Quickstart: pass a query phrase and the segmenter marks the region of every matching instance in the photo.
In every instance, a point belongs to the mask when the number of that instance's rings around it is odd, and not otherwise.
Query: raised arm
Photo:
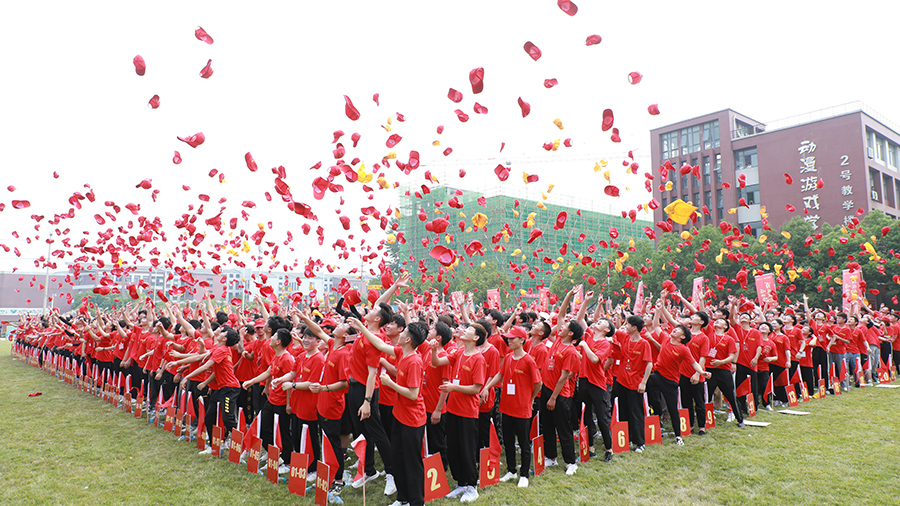
[[[348,319],[348,323],[367,339],[378,351],[395,357],[394,348],[373,334],[358,320],[354,318]]]

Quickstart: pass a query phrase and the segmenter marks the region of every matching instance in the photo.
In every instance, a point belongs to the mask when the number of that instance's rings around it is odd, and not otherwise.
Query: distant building
[[[900,129],[861,103],[856,102],[765,124],[728,109],[651,130],[651,157],[654,169],[669,160],[677,171],[668,173],[671,189],[661,191],[658,177],[654,182],[654,197],[662,204],[654,213],[654,221],[666,220],[663,207],[679,198],[700,208],[706,206],[711,214],[698,217],[696,227],[727,221],[744,227],[749,225],[756,236],[762,228],[761,206],[765,207],[770,228],[777,228],[795,216],[801,216],[816,229],[826,223],[837,226],[845,223],[861,209],[866,212],[877,208],[891,217],[900,216]],[[678,171],[684,164],[699,166],[700,179],[691,174],[683,175]],[[687,230],[693,225],[689,222],[687,226],[674,225],[676,230]],[[746,186],[740,189],[741,175]],[[726,182],[732,185],[730,189],[722,187]],[[785,174],[793,180],[787,185]],[[747,206],[738,204],[742,197]]]
[[[598,198],[594,201],[583,201],[563,196],[522,198],[504,194],[503,186],[484,189],[480,192],[464,191],[444,185],[436,185],[426,194],[415,188],[401,194],[399,210],[401,215],[398,231],[402,232],[405,243],[396,245],[397,262],[407,262],[404,267],[413,273],[437,276],[440,265],[429,253],[437,244],[455,250],[460,257],[458,269],[470,262],[477,266],[483,262],[496,264],[515,286],[514,291],[536,292],[535,288],[543,281],[549,284],[550,279],[545,275],[529,276],[527,267],[522,273],[515,273],[510,266],[511,262],[519,266],[523,264],[539,269],[539,273],[564,268],[556,262],[561,258],[577,262],[577,253],[597,260],[606,257],[610,250],[603,249],[599,241],[611,242],[610,232],[614,227],[618,233],[617,242],[627,245],[631,237],[636,241],[649,240],[642,229],[650,224],[644,213],[639,213],[635,222],[619,215],[593,211],[601,200],[613,207],[617,201],[603,194],[602,186],[598,186]],[[426,223],[441,217],[448,219],[449,225],[443,233],[437,234],[426,230]],[[477,240],[482,244],[484,256],[477,255],[471,258],[465,254],[466,246]],[[530,218],[534,220],[534,227],[542,232],[542,236],[528,244],[532,228],[522,227]],[[472,217],[478,213],[486,214],[487,224],[483,229],[475,230]],[[568,215],[562,228],[555,228],[557,218],[564,210]],[[461,208],[451,207],[450,200],[455,198]],[[501,232],[507,223],[512,235]],[[425,221],[420,220],[419,213],[424,211]],[[447,242],[447,236],[452,236],[453,242]],[[566,252],[559,250],[566,243]],[[522,251],[517,255],[512,255],[517,249]],[[484,197],[483,205],[477,200]]]

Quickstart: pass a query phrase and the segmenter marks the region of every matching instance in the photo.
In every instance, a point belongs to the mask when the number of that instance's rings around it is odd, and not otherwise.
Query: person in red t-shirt
[[[440,390],[440,385],[451,380],[451,369],[449,365],[433,366],[430,359],[431,347],[428,343],[433,340],[439,341],[441,349],[438,354],[439,358],[447,357],[446,349],[452,345],[452,331],[446,323],[439,321],[430,329],[428,341],[421,347],[425,372],[424,382],[422,388],[426,409],[430,416],[429,422],[426,426],[426,434],[428,446],[431,453],[440,453],[445,471],[448,466],[446,443],[446,423],[443,414],[447,412],[446,402],[448,394]]]
[[[541,405],[541,426],[545,441],[545,458],[548,465],[556,465],[557,451],[557,433],[566,467],[566,475],[574,475],[577,471],[577,465],[573,439],[569,436],[573,432],[570,413],[572,398],[574,392],[572,376],[577,375],[580,365],[580,358],[573,343],[578,344],[583,334],[583,329],[579,323],[573,320],[560,327],[557,339],[551,348],[546,367],[542,374]]]
[[[504,359],[501,370],[489,380],[481,390],[481,400],[487,400],[495,385],[501,385],[499,409],[502,414],[502,427],[508,472],[499,481],[506,482],[516,477],[516,438],[521,451],[521,465],[519,469],[518,487],[527,487],[530,474],[531,454],[530,432],[532,420],[533,401],[540,392],[542,383],[540,373],[533,358],[524,351],[523,345],[527,338],[525,329],[516,325],[503,337],[504,343],[511,351]]]
[[[633,315],[627,318],[624,328],[624,332],[617,332],[616,337],[612,342],[613,350],[611,357],[618,364],[617,368],[618,372],[613,387],[614,393],[619,402],[619,417],[627,419],[629,426],[629,433],[631,441],[635,446],[634,451],[641,454],[644,449],[644,418],[643,397],[653,365],[650,342],[640,336],[644,326],[644,321],[641,317]]]
[[[769,368],[773,383],[775,403],[775,407],[782,407],[788,404],[787,392],[786,387],[790,382],[789,374],[791,361],[791,348],[790,339],[784,334],[783,329],[784,325],[780,318],[775,318],[770,322],[773,327],[773,333],[770,337],[773,349],[777,358],[769,363]]]
[[[757,328],[760,334],[760,339],[761,351],[760,358],[757,364],[757,380],[760,390],[759,395],[755,397],[757,406],[763,407],[770,411],[773,409],[770,396],[767,392],[768,386],[771,376],[769,364],[777,359],[775,348],[770,338],[773,334],[774,330],[773,326],[768,321],[763,321],[758,324]]]
[[[269,393],[267,400],[260,412],[260,423],[259,427],[263,450],[267,451],[269,445],[274,444],[275,416],[279,416],[278,427],[282,439],[281,458],[283,465],[279,467],[279,474],[289,472],[289,465],[291,453],[291,434],[289,416],[286,411],[287,401],[287,396],[282,388],[272,388],[268,386]],[[286,350],[293,340],[289,329],[285,328],[278,328],[273,334],[269,341],[270,345],[274,350],[275,354],[268,369],[254,378],[243,383],[242,388],[247,389],[259,382],[266,382],[272,378],[280,378],[294,369],[294,357]],[[260,464],[265,465],[265,459],[261,459]]]
[[[611,339],[615,332],[614,324],[610,320],[603,318],[589,328],[580,344],[582,351],[582,370],[585,375],[586,384],[584,393],[588,400],[592,410],[597,416],[597,422],[604,444],[605,452],[604,461],[609,463],[612,459],[612,441],[610,429],[610,405],[609,394],[607,390],[608,379],[605,369],[608,359],[612,351]],[[589,446],[593,451],[594,427],[593,416],[586,416],[586,422],[590,441]]]
[[[439,357],[440,344],[432,340],[431,364],[435,366],[452,365],[451,381],[443,384],[439,387],[442,392],[448,392],[446,420],[449,468],[453,477],[457,482],[457,487],[446,496],[452,499],[461,496],[465,502],[474,501],[479,496],[476,487],[478,478],[476,468],[475,451],[478,439],[478,396],[486,380],[485,373],[486,366],[483,355],[476,348],[487,340],[487,331],[481,324],[475,323],[469,325],[459,339],[465,348],[453,350],[445,357]]]
[[[391,346],[365,328],[358,319],[350,319],[352,325],[380,352],[398,358],[396,365],[396,382],[386,373],[382,373],[380,378],[382,385],[394,390],[397,394],[393,411],[395,422],[392,427],[391,444],[394,453],[392,459],[400,472],[394,473],[397,490],[397,501],[401,504],[424,506],[424,463],[422,457],[422,446],[427,418],[424,400],[420,392],[424,377],[424,368],[420,354],[416,350],[426,339],[429,331],[427,325],[420,322],[410,322],[399,337],[400,346]]]
[[[223,326],[216,330],[215,346],[209,353],[207,361],[191,373],[182,378],[182,388],[187,387],[187,381],[193,377],[210,370],[213,380],[209,385],[210,390],[204,423],[207,429],[208,440],[212,442],[212,431],[217,422],[220,403],[222,408],[222,419],[226,429],[222,439],[227,441],[231,430],[237,427],[237,398],[240,387],[233,370],[231,347],[240,343],[240,338],[237,332],[229,327]],[[213,451],[210,445],[200,454],[209,454]],[[224,443],[222,448],[228,448]]]
[[[849,384],[847,375],[842,373],[842,366],[846,374],[851,372],[846,362],[847,345],[851,343],[852,329],[846,325],[847,321],[847,315],[843,313],[838,313],[835,317],[836,324],[831,327],[832,335],[831,340],[826,349],[828,351],[829,367],[833,367],[835,376],[839,379],[841,388],[845,392],[849,391]]]
[[[759,331],[751,326],[751,315],[745,311],[735,318],[735,312],[731,312],[732,324],[731,328],[736,336],[739,349],[735,374],[735,384],[737,390],[741,390],[742,385],[745,381],[749,381],[754,399],[758,396],[759,388],[756,371],[757,366],[762,350]],[[737,398],[738,406],[744,415],[749,414],[746,397],[742,395]]]
[[[742,413],[737,404],[734,380],[731,369],[738,356],[738,347],[730,332],[730,324],[726,318],[718,318],[713,322],[714,332],[711,338],[707,370],[712,375],[707,383],[708,391],[708,401],[711,402],[716,388],[722,392],[722,396],[731,406],[732,414],[740,427],[744,426]]]
[[[659,332],[659,339],[660,349],[654,371],[650,375],[647,388],[648,392],[648,399],[655,414],[661,414],[662,410],[659,404],[659,394],[664,398],[668,409],[675,436],[676,445],[683,445],[679,420],[678,405],[678,392],[679,382],[684,376],[683,372],[686,364],[694,371],[695,375],[710,378],[711,374],[703,370],[702,366],[698,364],[687,344],[698,336],[684,325],[678,324],[673,329],[671,333]]]
[[[319,430],[317,407],[318,394],[311,391],[310,385],[321,378],[325,360],[324,355],[318,350],[319,338],[308,327],[302,332],[301,345],[304,352],[295,357],[294,365],[291,371],[281,377],[272,379],[270,388],[275,389],[281,388],[286,394],[288,399],[286,411],[291,417],[292,451],[301,452],[303,426],[307,425],[313,446],[313,459],[309,462],[307,480],[315,480],[317,461],[321,460],[321,441],[318,436]],[[299,333],[300,329],[294,329],[294,333]]]

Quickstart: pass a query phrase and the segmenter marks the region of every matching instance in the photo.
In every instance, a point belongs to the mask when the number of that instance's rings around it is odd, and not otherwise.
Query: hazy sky
[[[403,138],[393,150],[404,163],[413,149],[420,153],[422,166],[407,177],[394,166],[383,171],[388,182],[422,184],[429,167],[441,182],[476,190],[501,184],[523,193],[522,170],[541,178],[526,189],[535,196],[553,183],[552,203],[571,195],[594,202],[597,209],[628,209],[649,200],[641,177],[627,178],[621,163],[631,149],[643,172],[649,171],[649,129],[727,107],[764,122],[858,100],[899,123],[898,64],[891,55],[900,7],[894,2],[870,2],[855,8],[836,2],[578,2],[577,16],[566,16],[552,0],[513,2],[348,1],[251,3],[211,2],[6,2],[0,9],[0,35],[3,100],[0,104],[1,191],[0,243],[22,250],[22,259],[0,250],[0,270],[35,270],[34,259],[46,253],[46,218],[38,232],[29,216],[68,212],[68,196],[94,188],[98,200],[59,225],[76,241],[136,217],[123,208],[116,223],[97,226],[92,215],[109,210],[103,202],[140,203],[142,215],[162,218],[170,241],[158,247],[169,252],[179,243],[173,223],[201,193],[211,196],[201,220],[219,212],[219,198],[226,198],[224,217],[239,216],[245,199],[257,204],[241,227],[252,233],[259,223],[274,222],[266,240],[283,241],[287,231],[293,232],[295,253],[282,249],[279,259],[335,258],[329,245],[353,232],[353,243],[377,243],[383,235],[359,232],[359,208],[373,204],[382,211],[396,202],[397,191],[378,191],[370,202],[359,184],[336,178],[346,191],[315,201],[310,182],[334,164],[332,132],[343,129],[347,162],[358,156],[369,171],[389,151],[384,142],[394,132]],[[312,205],[325,229],[325,247],[301,239],[302,221],[278,201],[270,168],[283,165],[295,199]],[[592,168],[607,159],[613,183],[623,188],[617,201],[602,194],[606,181]],[[600,127],[603,109],[612,108],[623,142],[614,144]],[[485,69],[484,92],[473,95],[467,73],[478,66]],[[492,170],[499,162],[513,162],[510,180],[500,184]],[[203,131],[207,141],[195,150],[175,138]],[[355,123],[345,116],[343,95],[350,96],[362,116]],[[547,153],[542,144],[571,137],[573,147]],[[160,192],[157,204],[137,184],[148,177]],[[131,60],[140,53],[147,63],[146,75],[137,77]],[[534,62],[522,47],[529,40],[541,49],[542,57]],[[193,36],[200,25],[216,40],[209,46]],[[523,120],[517,101],[520,96],[531,105],[532,113]],[[336,209],[351,218],[349,233],[339,226]],[[243,160],[249,150],[260,169],[251,174]],[[451,86],[464,94],[459,105],[446,98]],[[30,209],[11,210],[12,199],[30,200]],[[631,86],[626,78],[631,71],[643,73],[643,82]],[[198,75],[210,58],[214,74],[207,80]],[[593,33],[602,36],[601,44],[587,47],[584,40]],[[658,102],[662,115],[649,116],[646,106]],[[453,111],[459,107],[471,118],[462,124]],[[146,104],[158,93],[161,106],[154,111]],[[485,116],[473,112],[475,101],[489,109]],[[225,175],[224,183],[207,175],[214,168]],[[352,149],[351,133],[361,133],[358,149]],[[560,84],[548,90],[542,82],[556,77]],[[184,162],[172,164],[173,151],[178,150]],[[321,160],[323,169],[308,170]]]

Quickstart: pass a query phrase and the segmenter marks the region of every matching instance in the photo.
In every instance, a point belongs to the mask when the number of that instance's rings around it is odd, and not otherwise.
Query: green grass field
[[[895,479],[900,473],[897,412],[900,389],[868,388],[802,405],[796,409],[812,412],[807,416],[792,416],[761,411],[754,420],[772,422],[769,427],[740,429],[719,417],[719,426],[704,437],[688,436],[682,448],[665,439],[663,446],[648,446],[644,454],[623,453],[607,464],[597,459],[581,465],[575,477],[565,477],[563,467],[550,468],[541,476],[532,478],[529,489],[518,489],[513,482],[483,489],[477,505],[575,504],[725,504],[729,505],[802,504],[899,504]],[[212,505],[313,503],[313,497],[300,498],[289,493],[286,484],[275,485],[225,460],[198,456],[195,445],[176,441],[174,436],[146,423],[10,357],[10,342],[0,342],[0,418],[4,427],[0,449],[0,504],[119,504]],[[382,495],[383,479],[370,486],[366,504],[385,505],[394,501]],[[362,491],[348,488],[341,494],[346,505],[363,505]],[[432,504],[451,504],[455,500],[441,499]],[[27,397],[37,391],[44,393],[38,397]]]

